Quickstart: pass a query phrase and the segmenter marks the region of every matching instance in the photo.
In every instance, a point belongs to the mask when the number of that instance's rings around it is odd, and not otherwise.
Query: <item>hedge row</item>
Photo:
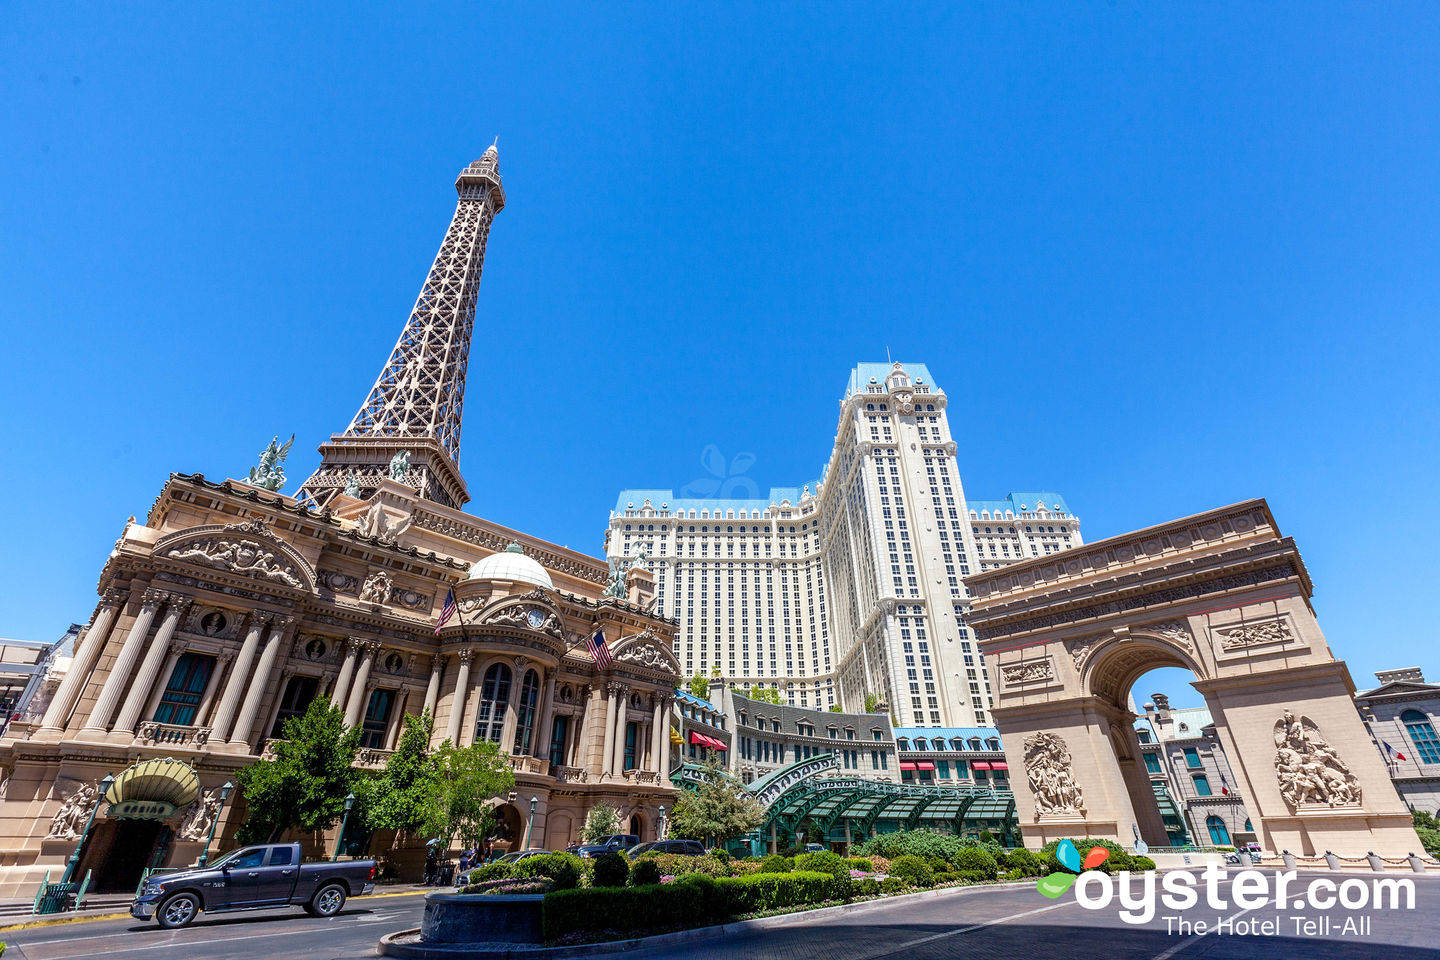
[[[553,892],[545,897],[543,916],[544,938],[552,942],[572,934],[612,932],[627,936],[670,927],[693,927],[725,922],[742,914],[821,902],[831,897],[835,881],[831,875],[815,872],[795,872],[782,874],[753,874],[749,876],[712,878],[702,874],[689,874],[669,883],[634,887],[596,887]]]

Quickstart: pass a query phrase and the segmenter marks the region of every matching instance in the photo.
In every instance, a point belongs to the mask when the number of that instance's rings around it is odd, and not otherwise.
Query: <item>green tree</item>
[[[772,688],[751,686],[746,689],[744,696],[754,701],[778,705],[785,704],[778,689]]]
[[[864,702],[864,712],[868,714],[878,712],[877,707],[883,702],[883,698],[878,694],[871,692],[866,694]]]
[[[454,747],[447,739],[437,751],[442,796],[436,807],[437,819],[425,829],[431,835],[447,837],[457,834],[465,846],[480,847],[495,822],[493,799],[504,796],[514,789],[515,779],[497,744],[484,740],[467,747]]]
[[[689,693],[701,699],[708,700],[709,694],[709,679],[701,671],[697,670],[687,683],[687,688]]]
[[[315,698],[303,715],[286,721],[273,759],[260,761],[239,770],[235,777],[246,802],[247,818],[236,836],[241,843],[276,842],[287,830],[298,828],[308,832],[320,832],[338,822],[344,812],[345,799],[357,782],[353,766],[360,739],[359,728],[346,730],[343,712],[324,698]]]
[[[838,713],[843,712],[841,706],[838,704],[831,704],[829,707],[829,712],[834,712]]]
[[[676,801],[670,822],[670,833],[677,838],[702,840],[708,846],[718,845],[759,826],[764,820],[764,808],[752,795],[732,779],[721,772],[717,764],[711,763],[706,768],[696,789],[684,792]]]
[[[388,829],[412,833],[422,832],[425,827],[441,819],[440,807],[444,786],[437,758],[429,747],[433,724],[428,710],[419,716],[406,714],[397,747],[387,759],[381,775],[362,778],[357,785],[356,794],[363,821],[371,830]]]
[[[613,805],[607,802],[601,802],[590,808],[582,830],[582,839],[588,843],[594,843],[605,837],[619,832],[619,812]]]

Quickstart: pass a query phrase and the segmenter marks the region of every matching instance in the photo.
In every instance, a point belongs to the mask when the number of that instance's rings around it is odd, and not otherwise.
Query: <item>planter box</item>
[[[419,940],[423,944],[495,942],[537,944],[542,941],[542,926],[543,894],[496,896],[437,892],[426,895],[424,912]]]

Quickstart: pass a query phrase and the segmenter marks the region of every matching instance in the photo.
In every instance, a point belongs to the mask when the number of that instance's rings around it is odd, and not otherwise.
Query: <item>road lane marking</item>
[[[886,957],[920,945],[953,936],[957,936],[1014,920],[1075,905],[1073,901],[1049,905],[974,924],[964,926],[904,942],[880,954],[873,954],[872,957]]]

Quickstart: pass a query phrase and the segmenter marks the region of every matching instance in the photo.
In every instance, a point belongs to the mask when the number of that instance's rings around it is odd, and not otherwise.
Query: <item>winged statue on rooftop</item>
[[[270,491],[277,491],[284,485],[286,478],[283,468],[283,464],[293,444],[295,438],[294,433],[282,446],[276,435],[261,453],[258,464],[249,470],[248,481],[254,485]]]

